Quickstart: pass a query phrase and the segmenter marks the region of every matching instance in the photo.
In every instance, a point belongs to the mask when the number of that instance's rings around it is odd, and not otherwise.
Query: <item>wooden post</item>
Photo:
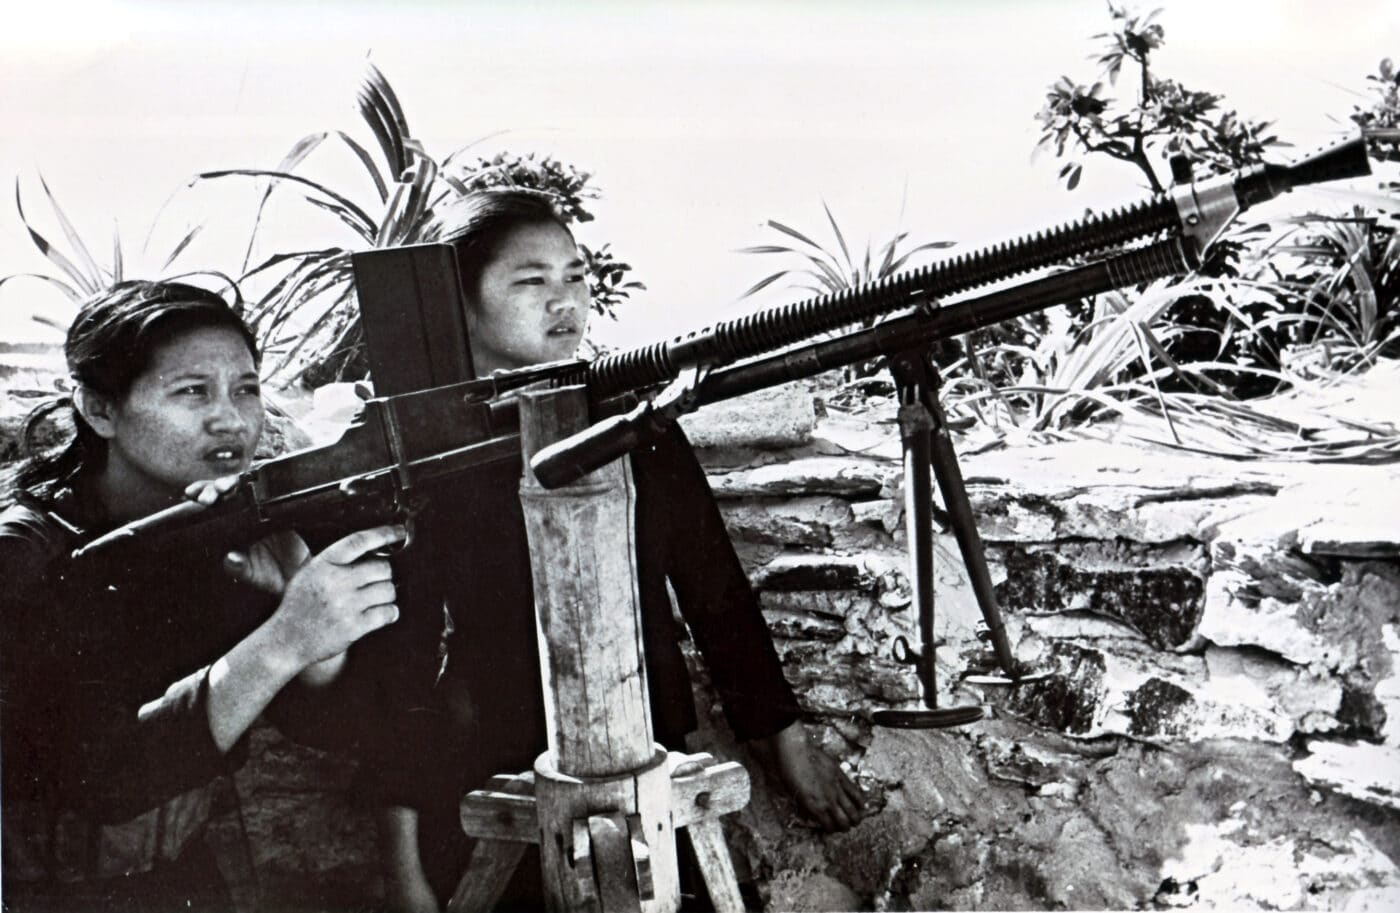
[[[536,762],[537,774],[509,772],[461,799],[462,830],[479,841],[448,907],[449,913],[483,913],[496,902],[529,843],[540,843],[546,893],[551,910],[668,913],[680,906],[674,844],[676,828],[689,830],[709,892],[719,913],[742,913],[742,902],[717,818],[747,804],[750,781],[741,766],[702,755],[667,754],[653,743],[635,574],[634,497],[627,460],[619,460],[560,492],[545,491],[527,470],[520,489],[531,550],[550,749]],[[473,378],[456,254],[450,245],[430,244],[365,252],[352,258],[370,362],[378,394],[400,394]],[[589,411],[580,389],[526,395],[522,401],[522,442],[526,460],[546,445],[585,427]],[[438,618],[421,612],[420,625],[401,622],[365,644],[382,646],[385,656],[417,651],[392,645],[394,639],[432,645],[440,635]],[[434,552],[419,549],[395,555],[395,576],[406,582],[433,578]]]
[[[530,548],[550,748],[536,763],[536,795],[547,899],[554,910],[615,909],[618,896],[638,895],[641,911],[668,913],[680,906],[671,807],[671,780],[665,752],[654,741],[650,718],[635,562],[635,497],[628,460],[620,459],[566,487],[550,490],[540,487],[527,467],[521,483],[521,498]],[[586,427],[590,418],[582,387],[522,394],[521,446],[526,460],[543,447]]]

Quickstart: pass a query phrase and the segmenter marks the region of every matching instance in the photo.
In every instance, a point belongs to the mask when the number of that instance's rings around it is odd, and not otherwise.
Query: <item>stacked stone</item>
[[[774,906],[783,909],[1032,909],[1218,905],[1305,909],[1400,901],[1400,674],[1400,498],[1397,467],[1243,463],[1180,451],[1083,441],[1002,446],[961,459],[1017,658],[1046,679],[1017,687],[964,683],[960,677],[989,663],[977,613],[952,536],[938,536],[936,567],[939,706],[983,704],[985,720],[959,729],[906,731],[871,726],[873,710],[921,706],[914,674],[889,655],[895,636],[919,640],[906,579],[899,452],[892,405],[869,401],[853,414],[815,408],[810,392],[792,388],[687,419],[772,629],[814,731],[868,790],[873,814],[847,835],[823,836],[801,826],[791,805],[760,776],[753,803],[731,828],[731,839]],[[707,749],[744,757],[729,741],[712,694],[700,689],[708,713]]]

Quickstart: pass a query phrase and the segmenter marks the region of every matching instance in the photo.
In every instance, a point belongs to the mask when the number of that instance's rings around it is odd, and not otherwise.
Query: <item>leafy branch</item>
[[[1064,159],[1068,150],[1109,157],[1136,167],[1154,193],[1166,188],[1153,160],[1173,160],[1219,172],[1259,161],[1268,147],[1283,145],[1269,130],[1272,122],[1251,120],[1220,108],[1222,96],[1188,88],[1175,80],[1161,77],[1152,72],[1152,53],[1163,46],[1166,31],[1155,21],[1161,10],[1139,15],[1109,2],[1107,7],[1116,27],[1093,37],[1107,43],[1096,59],[1104,78],[1086,86],[1065,75],[1052,84],[1036,118],[1044,129],[1037,145]],[[1124,69],[1134,70],[1138,79],[1137,97],[1130,105],[1107,96],[1105,83],[1115,87]],[[1058,173],[1071,191],[1078,186],[1083,172],[1083,162],[1071,158]]]

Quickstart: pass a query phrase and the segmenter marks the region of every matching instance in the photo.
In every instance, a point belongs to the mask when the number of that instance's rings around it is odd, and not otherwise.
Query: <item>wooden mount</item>
[[[708,891],[718,911],[742,911],[737,883],[717,816],[744,807],[749,797],[748,775],[738,763],[718,764],[709,756],[669,754],[655,743],[650,716],[640,606],[636,580],[635,497],[628,459],[618,459],[566,486],[545,490],[527,469],[519,488],[530,552],[549,749],[536,760],[533,776],[499,778],[463,799],[460,811],[464,833],[479,840],[449,910],[485,910],[498,899],[528,843],[539,844],[545,903],[553,913],[675,913],[681,905],[675,834],[682,827],[690,834]],[[589,407],[581,387],[523,392],[520,401],[521,446],[526,465],[538,450],[589,425]]]
[[[691,841],[711,902],[720,913],[743,911],[737,881],[718,817],[743,808],[750,798],[749,774],[736,762],[721,762],[707,754],[668,753],[658,748],[651,762],[640,770],[616,777],[580,778],[558,773],[548,752],[537,760],[534,774],[495,777],[486,788],[464,796],[459,809],[464,832],[479,841],[449,909],[455,913],[487,909],[498,898],[527,844],[540,844],[548,899],[553,910],[669,912],[677,908],[679,897],[674,849],[674,831],[684,829]]]
[[[549,746],[561,772],[580,777],[609,777],[637,771],[649,763],[654,747],[635,564],[635,497],[628,459],[611,463],[570,485],[551,490],[541,488],[527,469],[519,489],[530,550]],[[588,403],[580,386],[521,394],[521,443],[526,464],[535,450],[589,425]]]

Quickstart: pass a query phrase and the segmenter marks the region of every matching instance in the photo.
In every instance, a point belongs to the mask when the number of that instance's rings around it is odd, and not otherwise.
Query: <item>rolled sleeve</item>
[[[95,720],[78,736],[83,742],[83,779],[89,788],[84,791],[85,803],[100,821],[124,821],[192,789],[203,786],[219,776],[234,771],[246,761],[248,750],[246,733],[225,753],[218,748],[208,722],[209,670],[206,666],[172,683],[161,697],[134,709],[95,693],[104,686],[99,682],[90,682],[84,703]]]

